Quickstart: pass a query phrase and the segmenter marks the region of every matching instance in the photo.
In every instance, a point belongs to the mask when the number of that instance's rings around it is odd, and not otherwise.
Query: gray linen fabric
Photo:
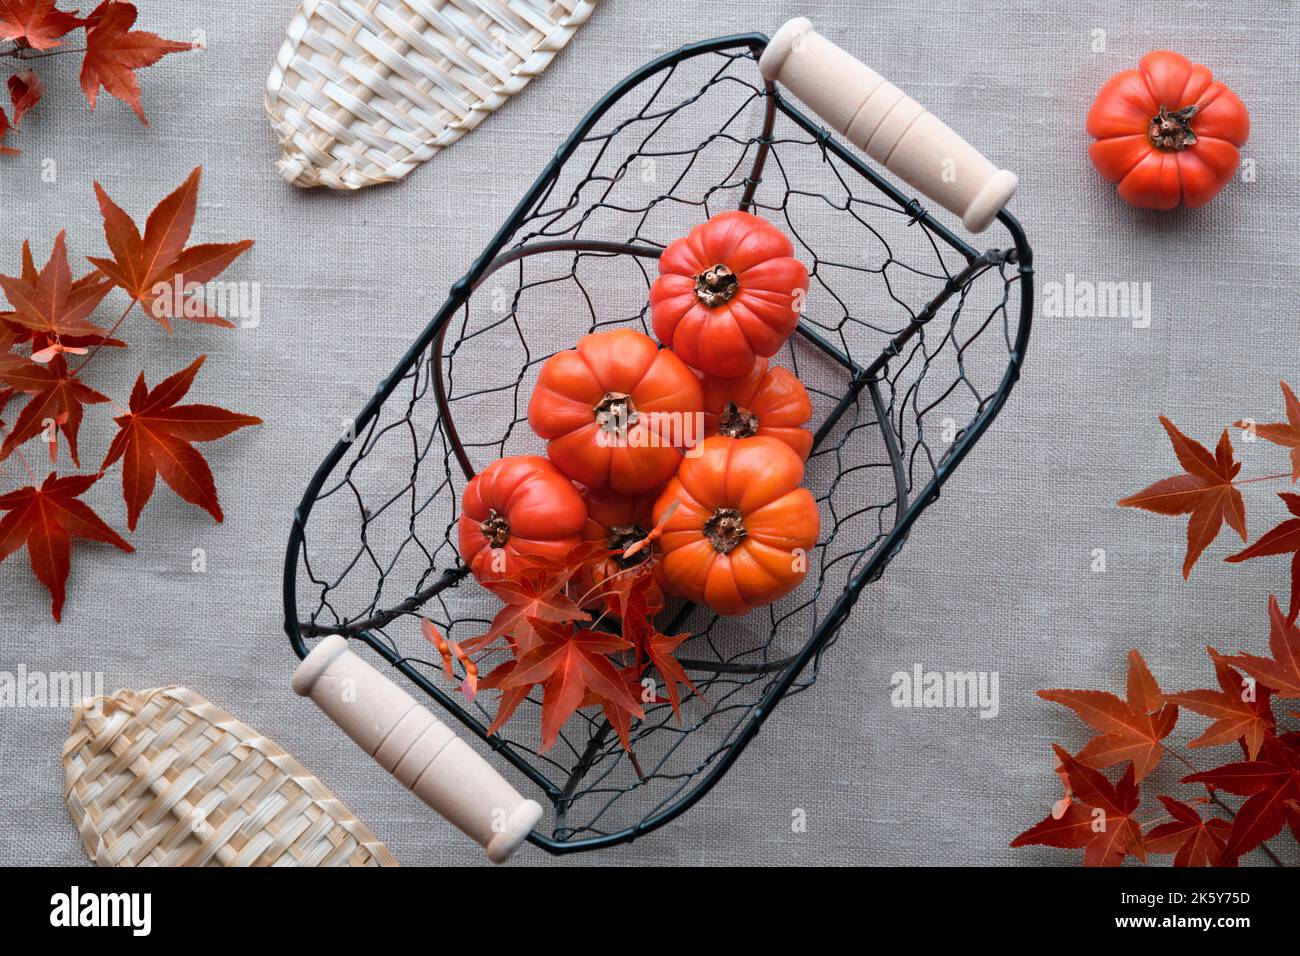
[[[227,516],[221,527],[160,485],[126,556],[98,545],[76,549],[64,624],[50,622],[47,597],[19,554],[0,565],[1,669],[104,671],[107,689],[183,682],[276,739],[312,770],[408,864],[480,863],[484,855],[370,762],[287,683],[295,662],[281,631],[280,571],[291,511],[317,463],[584,111],[628,70],[686,41],[729,32],[769,31],[802,12],[1022,177],[1013,206],[1034,245],[1039,286],[1068,280],[1150,282],[1151,325],[1137,329],[1128,319],[1037,318],[1023,380],[1005,411],[855,613],[813,690],[785,703],[721,786],[677,822],[635,844],[565,862],[827,864],[1059,863],[1077,855],[1043,848],[1011,851],[1008,840],[1044,815],[1058,793],[1049,744],[1081,745],[1086,731],[1072,715],[1033,696],[1039,687],[1122,688],[1127,649],[1139,646],[1168,690],[1204,686],[1211,676],[1202,647],[1264,649],[1266,594],[1286,591],[1284,559],[1227,567],[1221,541],[1184,584],[1181,523],[1114,507],[1115,500],[1176,467],[1155,418],[1162,411],[1203,441],[1237,417],[1279,418],[1278,378],[1294,378],[1300,149],[1295,136],[1300,8],[1295,2],[854,2],[604,3],[549,71],[473,133],[395,186],[352,195],[296,192],[273,175],[274,145],[260,91],[295,2],[210,2],[143,5],[142,26],[178,38],[203,29],[209,50],[170,58],[141,74],[150,129],[106,96],[93,116],[84,109],[72,58],[38,61],[49,92],[15,141],[25,155],[0,161],[0,269],[17,272],[20,238],[30,235],[42,257],[58,228],[67,228],[75,257],[102,252],[92,180],[138,217],[200,162],[205,168],[196,238],[258,241],[230,277],[261,284],[261,324],[228,332],[186,325],[171,338],[137,320],[130,353],[103,360],[96,386],[122,397],[141,366],[155,379],[204,351],[211,356],[191,396],[262,416],[268,424],[208,446]],[[1210,65],[1251,107],[1253,172],[1204,209],[1157,215],[1127,207],[1089,166],[1082,119],[1105,77],[1165,45]],[[80,863],[86,859],[63,803],[59,754],[69,717],[65,710],[0,711],[0,863]],[[999,713],[891,707],[889,675],[919,663],[928,669],[999,672]],[[1246,490],[1252,536],[1281,512],[1270,484]],[[1247,472],[1265,474],[1286,468],[1278,448],[1237,442]],[[88,497],[116,527],[126,526],[115,473]],[[82,429],[87,459],[103,454],[103,422]],[[525,847],[520,860],[549,862],[542,852]],[[1154,779],[1168,783],[1183,770],[1165,766]],[[1180,741],[1204,726],[1189,714]],[[1192,753],[1200,766],[1230,751]],[[1095,549],[1105,549],[1105,573],[1093,571]],[[791,828],[793,811],[805,811],[806,830]],[[43,161],[57,165],[54,182],[41,177]],[[207,571],[190,570],[201,547]]]

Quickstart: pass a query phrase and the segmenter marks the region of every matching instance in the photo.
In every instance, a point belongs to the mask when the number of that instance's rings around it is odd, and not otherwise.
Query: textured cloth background
[[[208,51],[171,57],[141,74],[150,129],[106,96],[91,116],[77,91],[75,58],[38,61],[49,92],[15,141],[25,155],[0,161],[0,270],[17,273],[20,238],[30,235],[42,260],[57,229],[67,227],[75,257],[103,251],[91,184],[96,179],[137,218],[199,163],[205,165],[197,239],[258,241],[227,277],[262,284],[261,326],[229,332],[185,325],[171,339],[136,318],[131,353],[104,359],[95,386],[122,397],[143,362],[153,381],[204,351],[211,356],[190,397],[261,415],[268,424],[208,446],[228,520],[220,526],[160,486],[133,540],[134,557],[93,545],[76,549],[63,625],[49,621],[49,601],[19,554],[0,565],[1,669],[104,671],[107,690],[183,682],[274,738],[321,778],[407,864],[480,863],[484,855],[370,762],[287,683],[295,662],[281,629],[280,573],[291,511],[316,465],[588,106],[632,68],[691,39],[754,29],[770,32],[800,12],[926,104],[1022,181],[1012,207],[1033,242],[1038,284],[1078,279],[1152,283],[1152,320],[1036,318],[1023,380],[1004,411],[879,583],[868,589],[812,691],[786,702],[721,785],[683,818],[637,843],[569,863],[1042,863],[1074,860],[1067,851],[1007,849],[1010,837],[1042,817],[1058,793],[1049,742],[1080,746],[1085,732],[1075,717],[1033,696],[1038,687],[1122,688],[1127,649],[1139,646],[1168,691],[1203,685],[1212,677],[1202,647],[1264,650],[1267,593],[1286,591],[1284,559],[1224,566],[1222,541],[1182,583],[1183,524],[1115,507],[1113,501],[1176,468],[1155,416],[1162,410],[1202,441],[1239,416],[1279,419],[1278,378],[1296,378],[1297,206],[1300,10],[1295,2],[851,2],[605,3],[548,72],[471,135],[395,186],[352,195],[296,192],[274,176],[275,143],[261,109],[262,85],[295,2],[142,3],[141,27],[181,39],[204,30]],[[1103,79],[1162,45],[1209,64],[1250,106],[1255,181],[1234,183],[1206,209],[1161,215],[1128,208],[1089,166],[1082,118]],[[64,710],[0,710],[0,863],[76,863],[86,860],[63,803],[59,752],[69,721]],[[999,672],[1000,714],[989,720],[970,710],[902,710],[889,705],[889,676],[912,667]],[[1270,484],[1246,490],[1252,538],[1281,512]],[[1249,474],[1283,471],[1285,454],[1271,445],[1236,442]],[[114,472],[89,499],[118,528],[126,522]],[[82,431],[87,459],[103,453],[103,415]],[[194,548],[206,551],[206,573],[190,571]],[[791,832],[794,809],[807,812],[807,832]],[[1096,548],[1106,550],[1106,572],[1091,570]],[[543,863],[546,855],[525,846],[518,858]],[[1181,741],[1205,724],[1188,714]],[[1200,766],[1228,751],[1192,754]]]

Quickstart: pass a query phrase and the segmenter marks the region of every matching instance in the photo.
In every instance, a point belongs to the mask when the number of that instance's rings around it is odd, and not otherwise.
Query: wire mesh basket
[[[1024,232],[1004,209],[998,215],[1003,244],[978,250],[797,109],[757,68],[768,38],[755,33],[694,43],[647,64],[608,92],[584,118],[441,308],[319,468],[295,516],[285,567],[286,630],[300,658],[323,635],[340,633],[398,670],[500,756],[503,771],[549,809],[528,840],[555,854],[624,843],[675,818],[718,783],[783,697],[808,688],[863,589],[880,576],[922,513],[1001,408],[1019,374],[1032,318],[1031,253]],[[500,456],[544,451],[525,421],[528,398],[544,360],[590,331],[626,326],[651,334],[647,298],[660,250],[709,216],[729,207],[754,211],[787,232],[812,278],[797,332],[773,360],[797,373],[813,397],[815,442],[805,475],[821,509],[821,533],[802,586],[776,603],[739,618],[721,618],[703,607],[671,602],[660,618],[664,633],[692,633],[677,654],[700,691],[685,703],[680,723],[667,704],[649,707],[632,732],[632,757],[599,712],[578,711],[549,753],[538,753],[540,697],[522,706],[499,734],[489,737],[495,694],[468,703],[439,672],[441,662],[420,634],[419,617],[427,617],[458,642],[485,631],[499,604],[469,576],[455,545],[460,496],[470,476]],[[478,670],[486,673],[499,660],[488,651]]]

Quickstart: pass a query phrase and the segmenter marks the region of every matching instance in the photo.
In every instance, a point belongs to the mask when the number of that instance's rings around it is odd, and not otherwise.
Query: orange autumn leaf
[[[99,88],[130,105],[143,125],[149,125],[140,101],[141,90],[134,71],[152,65],[166,55],[195,49],[192,43],[167,40],[151,32],[131,30],[137,18],[137,8],[131,3],[106,0],[87,17],[86,50],[80,76],[80,84],[91,110],[95,109]]]
[[[1203,819],[1195,808],[1162,794],[1159,799],[1173,819],[1150,830],[1144,839],[1147,852],[1158,854],[1175,854],[1174,867],[1219,866],[1232,827],[1228,821],[1214,817]]]
[[[13,113],[13,124],[15,128],[21,123],[22,118],[38,104],[43,94],[44,88],[43,83],[34,71],[28,70],[10,76],[7,82],[7,86]]]
[[[1292,558],[1290,567],[1291,595],[1287,619],[1294,622],[1300,612],[1300,495],[1288,492],[1279,492],[1279,496],[1293,517],[1283,521],[1262,536],[1257,541],[1241,551],[1226,557],[1227,562],[1236,563],[1261,557],[1291,554]]]
[[[1034,845],[1042,845],[1064,849],[1083,849],[1096,837],[1092,827],[1092,816],[1079,804],[1066,797],[1056,803],[1048,816],[1013,839],[1009,845],[1013,848]]]
[[[1140,796],[1132,765],[1128,766],[1119,783],[1114,785],[1099,771],[1085,765],[1059,746],[1053,747],[1068,779],[1073,798],[1071,806],[1058,817],[1052,814],[1014,839],[1010,844],[1013,848],[1032,844],[1084,849],[1084,865],[1089,866],[1118,866],[1131,854],[1145,862],[1146,851],[1142,830],[1134,815],[1140,805]]]
[[[1266,739],[1256,760],[1238,762],[1184,777],[1183,783],[1199,783],[1236,795],[1249,798],[1237,809],[1223,852],[1224,859],[1233,860],[1276,835],[1288,821],[1293,805],[1300,800],[1300,749],[1293,733],[1280,738],[1272,737]]]
[[[1178,707],[1166,704],[1155,680],[1140,653],[1134,649],[1129,656],[1127,700],[1104,691],[1055,689],[1038,691],[1038,697],[1069,707],[1089,725],[1100,732],[1077,755],[1078,760],[1089,767],[1102,768],[1128,761],[1133,761],[1136,780],[1140,781],[1158,765],[1164,748],[1162,741],[1172,732],[1178,717]]]
[[[465,642],[464,646],[468,653],[476,653],[490,646],[502,637],[507,638],[519,654],[526,653],[536,642],[536,630],[532,621],[540,620],[556,623],[590,620],[590,615],[575,603],[563,590],[563,583],[544,575],[525,572],[517,580],[503,579],[490,583],[490,589],[504,602],[504,606],[495,616],[487,632]]]
[[[646,651],[649,658],[664,679],[674,715],[681,721],[681,694],[678,685],[683,685],[693,693],[699,695],[699,690],[689,678],[684,668],[674,655],[678,647],[693,635],[686,633],[670,637],[655,630],[646,642]]]
[[[187,392],[206,356],[200,356],[195,362],[149,389],[141,372],[132,391],[128,414],[115,418],[119,427],[101,467],[101,472],[121,458],[123,492],[128,508],[128,527],[133,531],[143,508],[152,495],[158,475],[182,498],[208,511],[217,522],[224,520],[212,474],[203,456],[192,447],[192,443],[215,440],[246,426],[261,424],[261,419],[205,404],[177,405]]]
[[[30,244],[24,243],[21,276],[0,275],[0,286],[14,310],[0,315],[5,323],[36,343],[35,347],[40,348],[55,340],[76,344],[98,343],[105,340],[107,331],[89,321],[89,316],[111,290],[111,285],[96,271],[73,281],[67,255],[65,232],[59,231],[46,264],[38,273],[31,256]]]
[[[204,244],[186,247],[194,222],[202,167],[197,167],[180,187],[163,199],[148,216],[143,236],[131,218],[110,199],[98,181],[94,185],[104,224],[104,231],[113,259],[93,258],[89,259],[113,283],[135,298],[149,315],[170,332],[172,319],[181,318],[196,322],[232,327],[232,323],[208,311],[201,298],[191,291],[221,274],[232,262],[253,245],[252,239],[233,243]]]
[[[56,9],[55,0],[0,0],[0,40],[10,40],[19,42],[35,50],[47,50],[58,46],[63,42],[60,38],[85,24],[76,14]]]
[[[496,735],[524,701],[539,690],[542,709],[542,752],[553,746],[565,722],[578,710],[598,707],[628,753],[632,751],[632,721],[644,718],[642,682],[650,668],[657,668],[668,684],[668,699],[652,694],[644,703],[672,703],[675,713],[680,708],[680,685],[698,693],[673,652],[689,635],[668,638],[654,627],[647,597],[654,584],[651,562],[643,562],[623,572],[598,579],[591,571],[615,555],[602,542],[586,541],[561,556],[524,556],[512,576],[483,582],[505,605],[495,616],[487,632],[465,641],[459,650],[466,655],[506,649],[513,655],[478,681],[478,689],[501,691],[497,712],[487,732]],[[441,653],[445,672],[450,676],[454,647],[424,622],[425,636]],[[622,635],[594,629],[613,612],[620,620]],[[607,608],[595,623],[583,605]]]
[[[1168,701],[1215,720],[1198,738],[1188,743],[1189,749],[1242,742],[1250,759],[1255,759],[1266,737],[1275,732],[1276,724],[1269,702],[1270,689],[1262,686],[1252,686],[1229,666],[1228,660],[1209,647],[1220,690],[1199,689],[1166,696]]]
[[[635,714],[627,708],[624,699],[614,700],[610,699],[593,690],[589,690],[579,708],[599,706],[605,718],[618,735],[620,742],[626,751],[632,753],[631,732],[632,720]],[[618,669],[618,673],[625,683],[629,694],[636,699],[642,690],[639,680],[639,669],[633,665]]]
[[[479,690],[502,690],[502,695],[498,703],[498,709],[494,719],[487,732],[489,736],[497,733],[505,725],[521,703],[527,699],[534,685],[530,684],[505,688],[504,684],[518,665],[518,659],[512,659],[502,663],[479,681]]]
[[[1242,466],[1234,460],[1232,444],[1225,428],[1213,454],[1204,446],[1185,435],[1163,415],[1159,420],[1167,433],[1184,474],[1160,480],[1145,489],[1118,502],[1122,506],[1134,507],[1165,515],[1189,514],[1187,551],[1183,566],[1183,577],[1187,579],[1193,566],[1208,545],[1216,539],[1225,521],[1245,541],[1247,537],[1244,501],[1233,481]]]
[[[518,659],[517,665],[502,682],[502,689],[517,689],[540,684],[543,690],[541,752],[545,752],[553,746],[564,723],[575,713],[589,692],[622,707],[635,717],[642,718],[643,712],[639,702],[608,658],[608,654],[632,648],[632,644],[612,634],[588,630],[578,630],[572,622],[560,626],[544,621],[533,621],[541,641]]]
[[[11,147],[5,146],[2,141],[5,136],[12,127],[8,118],[3,108],[0,108],[0,156],[15,156],[21,154],[21,150]]]
[[[1237,427],[1252,430],[1260,437],[1272,443],[1289,448],[1292,470],[1291,478],[1293,483],[1300,479],[1300,401],[1285,381],[1279,381],[1284,398],[1287,421],[1281,423],[1263,424],[1252,424],[1245,421],[1239,421],[1235,423]]]
[[[78,439],[84,405],[107,403],[109,398],[89,387],[71,374],[62,355],[57,355],[46,365],[30,362],[8,371],[0,371],[0,381],[30,397],[0,446],[0,460],[10,456],[16,447],[46,432],[47,424],[52,422],[65,437],[73,464],[79,468]],[[49,440],[51,464],[57,460],[57,441]]]
[[[39,487],[29,485],[0,496],[0,511],[6,512],[0,520],[0,562],[26,544],[33,572],[51,594],[53,618],[59,622],[65,598],[65,584],[70,571],[71,539],[77,537],[106,543],[130,553],[134,548],[99,518],[91,508],[78,498],[99,480],[100,474],[60,477],[52,471]]]
[[[1283,617],[1275,596],[1270,596],[1269,608],[1270,624],[1269,646],[1272,657],[1268,658],[1243,653],[1223,658],[1226,662],[1244,670],[1262,684],[1275,691],[1280,698],[1300,698],[1300,631],[1291,620]]]
[[[132,549],[77,498],[103,476],[102,468],[121,460],[129,523],[132,529],[160,474],[184,498],[222,519],[211,471],[192,443],[211,440],[261,420],[209,405],[179,405],[201,360],[149,390],[141,374],[100,471],[89,475],[50,476],[40,485],[34,476],[28,486],[1,496],[0,560],[26,544],[36,576],[51,592],[53,617],[60,619],[74,538],[83,537]],[[42,437],[54,463],[61,434],[74,465],[80,466],[79,447],[85,407],[108,404],[110,399],[90,385],[85,373],[104,346],[126,347],[116,336],[137,303],[129,302],[110,330],[94,323],[93,314],[115,284],[98,268],[74,280],[68,259],[66,234],[58,233],[46,263],[38,270],[29,241],[23,240],[18,275],[0,275],[0,287],[9,308],[0,312],[0,412],[14,416],[1,424],[0,458],[18,457],[30,475],[32,462],[19,446]],[[190,256],[207,263],[213,247],[184,248],[193,220],[197,174],[166,203],[143,238],[131,223],[122,233],[135,232],[141,254],[152,249],[173,275],[192,278],[192,270],[173,271]],[[9,78],[10,99],[21,114],[39,99],[41,86],[28,71]],[[70,368],[69,354],[85,356]],[[247,243],[227,246],[237,254]],[[16,417],[10,408],[19,399]],[[122,263],[105,259],[110,268]],[[196,256],[206,248],[207,258]]]

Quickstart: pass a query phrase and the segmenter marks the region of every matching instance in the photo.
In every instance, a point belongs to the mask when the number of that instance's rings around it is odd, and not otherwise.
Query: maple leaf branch
[[[107,341],[113,337],[137,304],[137,300],[132,298],[124,311],[95,346],[91,350],[69,373],[69,377],[76,378],[81,372],[102,349]]]
[[[8,50],[0,50],[0,58],[12,58],[22,60],[40,59],[74,53],[83,53],[87,52],[87,47],[61,47],[53,50],[43,51],[34,51],[25,46],[15,46]]]
[[[1221,799],[1216,791],[1208,785],[1204,785],[1210,801],[1224,811],[1230,819],[1236,820],[1236,811]],[[1202,771],[1181,753],[1162,743],[1160,745],[1164,753],[1178,761],[1194,773],[1198,773]],[[1261,842],[1256,848],[1261,852],[1276,866],[1285,868],[1286,866],[1265,842]]]
[[[1154,828],[1169,822],[1173,822],[1174,818],[1168,814],[1162,816],[1146,822],[1139,823],[1139,827],[1144,829],[1149,828]]]
[[[29,478],[29,483],[34,486],[39,484],[39,480],[29,461],[23,451],[21,446],[15,446],[13,453],[19,460],[27,474]],[[6,428],[0,428],[0,433],[9,430]]]
[[[1290,472],[1283,473],[1268,475],[1245,479],[1234,480],[1231,484],[1235,486],[1239,486],[1259,482],[1282,479],[1289,479],[1292,477]]]

